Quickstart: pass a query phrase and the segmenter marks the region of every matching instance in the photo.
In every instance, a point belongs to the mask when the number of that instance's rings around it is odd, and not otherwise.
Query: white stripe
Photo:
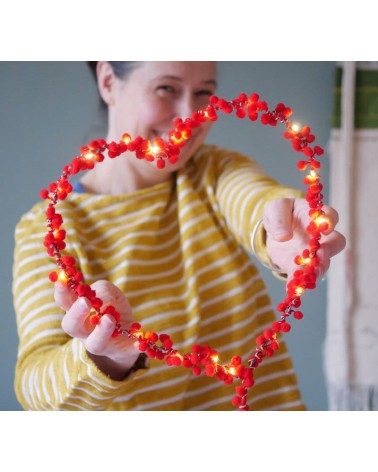
[[[23,317],[24,318],[20,321],[19,326],[21,328],[26,324],[28,324],[36,315],[38,316],[45,312],[46,310],[47,314],[51,314],[49,310],[53,309],[54,311],[55,309],[55,314],[59,314],[61,313],[57,313],[57,306],[55,302],[51,302],[43,305],[33,310],[29,311],[29,313]]]
[[[25,308],[28,308],[28,301],[33,298],[38,297],[38,294],[43,293],[43,295],[47,295],[48,292],[52,293],[52,289],[46,290],[40,292],[40,288],[46,288],[46,280],[41,279],[35,281],[35,282],[19,292],[16,300],[15,301],[15,307],[20,311],[26,311]],[[22,303],[23,298],[27,298],[27,302]],[[35,293],[35,295],[31,297],[29,293]]]
[[[228,394],[222,397],[217,397],[205,403],[200,404],[187,410],[190,411],[202,411],[206,410],[211,407],[215,406],[226,401],[231,403],[232,399],[235,395],[236,394],[231,391],[233,390],[232,386],[230,386],[231,394]]]
[[[62,330],[60,329],[48,329],[50,330],[46,330],[41,333],[39,333],[31,339],[25,344],[22,347],[19,351],[18,356],[22,356],[25,351],[32,345],[36,342],[46,337],[53,336],[57,334],[62,334]]]
[[[168,398],[166,397],[163,399],[138,406],[134,408],[135,411],[139,411],[155,409],[157,407],[161,407],[161,406],[176,402],[177,401],[182,401],[185,393],[185,391],[183,391],[178,394],[174,396]]]
[[[211,317],[209,317],[201,322],[201,326],[206,326],[212,323],[219,321],[230,314],[232,314],[241,310],[243,311],[249,307],[249,305],[254,304],[258,298],[266,294],[266,289],[254,293],[242,303],[235,305],[230,309],[222,311]],[[271,307],[265,305],[254,312],[254,317],[257,317],[261,311],[263,312],[271,310]]]
[[[18,291],[19,286],[23,283],[29,279],[36,280],[41,273],[46,271],[48,273],[55,269],[53,263],[49,263],[49,264],[41,266],[32,270],[27,272],[21,276],[16,279],[14,285],[14,291]]]
[[[132,392],[127,395],[117,397],[114,402],[130,401],[133,397],[138,396],[144,393],[152,391],[156,393],[157,392],[181,383],[186,381],[191,374],[191,372],[188,368],[188,372],[184,375],[162,382],[157,383],[159,384],[154,384],[150,386]],[[174,369],[173,365],[170,369]],[[145,404],[142,406],[145,407]],[[182,392],[185,393],[185,391]],[[158,396],[158,394],[155,395]],[[165,392],[164,393],[165,396]]]
[[[152,198],[159,198],[170,192],[172,188],[168,187],[166,188],[158,189],[152,192],[149,192],[147,196],[143,194],[139,195],[133,195],[132,197],[125,195],[125,199],[122,199],[122,196],[114,198],[116,199],[120,198],[121,200],[111,205],[107,205],[104,209],[92,208],[89,209],[88,218],[91,218],[90,214],[94,211],[98,214],[105,214],[105,216],[108,211],[110,213],[123,206],[127,208],[130,203],[134,205],[136,202],[140,201],[143,203],[144,200],[149,201],[154,199]],[[88,197],[86,195],[84,201],[82,195],[74,193],[70,198],[75,203],[78,210],[84,210],[90,206],[96,206],[98,201],[102,207],[104,195],[95,195]],[[82,218],[81,221],[85,222],[86,220]],[[107,197],[111,198],[110,196]]]
[[[296,386],[294,385],[288,385],[281,388],[268,391],[256,396],[251,396],[250,400],[256,402],[274,396],[298,390]],[[280,409],[284,407],[285,403],[283,403],[279,405],[277,405],[272,409]]]
[[[32,322],[29,322],[23,331],[22,335],[25,337],[32,331],[42,324],[46,324],[49,325],[50,321],[53,325],[57,324],[53,322],[57,320],[61,321],[63,319],[63,315],[48,315],[40,317]]]
[[[104,239],[108,239],[112,235],[121,232],[125,232],[128,234],[133,233],[134,238],[139,233],[134,231],[133,225],[139,228],[140,224],[140,220],[135,222],[132,221],[130,222],[124,220],[124,224],[121,226],[113,227],[112,229],[108,230],[101,236],[96,239],[90,239],[91,244],[93,245],[101,243]],[[167,232],[167,227],[164,227],[158,231],[146,231],[145,234],[154,236],[156,239],[156,235],[161,235]],[[161,215],[153,215],[148,217],[148,222],[161,222]],[[170,224],[173,226],[177,224],[177,221],[175,221]],[[173,211],[171,206],[170,211]],[[113,224],[113,220],[112,222],[109,224]]]
[[[87,409],[77,404],[72,403],[68,401],[61,402],[59,410],[62,411],[70,410],[71,409],[67,407],[72,407],[74,410],[87,411]]]
[[[17,309],[21,312],[25,312],[29,311],[29,306],[33,304],[40,299],[42,299],[47,296],[52,296],[52,288],[47,289],[43,290],[37,290],[42,285],[46,285],[46,281],[40,280],[34,284],[26,290],[21,292],[20,296],[18,298],[18,302],[20,302],[16,304]],[[20,303],[21,299],[26,296],[24,292],[30,292],[30,288],[35,295],[29,295],[24,303]]]
[[[277,411],[287,409],[294,407],[303,406],[303,404],[301,400],[295,400],[297,401],[287,402],[273,408],[267,409],[265,410],[268,411]]]

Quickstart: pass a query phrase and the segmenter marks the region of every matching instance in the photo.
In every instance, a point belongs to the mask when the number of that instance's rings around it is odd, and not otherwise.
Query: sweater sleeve
[[[13,275],[13,293],[19,342],[15,378],[15,389],[18,400],[25,410],[105,410],[115,397],[123,393],[127,380],[119,382],[110,379],[102,373],[87,355],[85,348],[80,340],[71,338],[62,330],[61,323],[64,313],[55,303],[53,293],[53,284],[49,281],[48,274],[56,268],[53,260],[47,255],[43,242],[46,231],[43,205],[39,204],[22,217],[15,230],[15,245]],[[73,247],[68,247],[70,254],[75,255]]]
[[[304,193],[299,190],[281,185],[275,180],[265,174],[259,165],[254,161],[240,154],[222,150],[217,160],[217,178],[216,195],[220,210],[230,230],[234,235],[236,239],[248,252],[252,252],[251,241],[251,236],[256,224],[263,215],[263,210],[266,203],[277,198],[302,198]],[[261,224],[261,230],[256,238],[256,249],[263,259],[267,259],[265,247],[265,232]]]

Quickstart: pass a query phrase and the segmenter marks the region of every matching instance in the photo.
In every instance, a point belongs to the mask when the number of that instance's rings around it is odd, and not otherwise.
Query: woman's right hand
[[[56,302],[66,313],[62,321],[62,329],[73,338],[78,338],[84,345],[89,356],[96,364],[99,369],[107,375],[116,380],[122,380],[135,363],[140,353],[136,342],[124,335],[112,337],[116,324],[115,319],[110,315],[103,315],[98,325],[92,326],[89,322],[88,317],[91,307],[90,301],[84,297],[76,299],[71,289],[66,285],[56,282],[54,296]],[[96,295],[107,305],[113,305],[121,316],[120,324],[124,327],[129,327],[133,322],[131,307],[126,297],[116,285],[104,280],[100,280],[91,285],[92,289],[96,291]]]

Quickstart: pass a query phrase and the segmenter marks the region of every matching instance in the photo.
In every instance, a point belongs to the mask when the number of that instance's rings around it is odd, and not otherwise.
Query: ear
[[[108,106],[112,106],[115,100],[114,93],[115,79],[115,75],[113,69],[109,63],[105,61],[99,61],[97,64],[97,70],[96,68],[97,75],[97,79],[98,89],[101,97]]]

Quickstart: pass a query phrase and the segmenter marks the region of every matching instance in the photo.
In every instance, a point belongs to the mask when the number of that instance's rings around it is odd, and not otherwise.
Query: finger
[[[57,281],[54,285],[54,297],[55,301],[60,308],[67,312],[75,302],[76,298],[73,292],[68,285]]]
[[[62,323],[62,327],[64,331],[68,334],[73,337],[82,338],[87,336],[88,332],[84,326],[88,315],[91,309],[91,304],[89,300],[84,297],[79,297],[71,307],[63,318]]]
[[[108,345],[113,333],[116,326],[116,323],[113,317],[107,315],[103,315],[99,323],[86,339],[85,344],[87,351],[95,355],[102,355]]]
[[[117,310],[121,315],[125,322],[132,321],[132,312],[131,307],[127,298],[121,290],[115,285],[105,280],[100,280],[93,283],[91,287],[96,291],[96,295],[104,302],[104,305],[108,305],[111,304],[115,306]]]
[[[326,216],[329,223],[329,224],[326,230],[322,232],[323,234],[327,235],[331,233],[332,232],[339,221],[339,216],[337,211],[333,208],[329,206],[323,205],[323,210]]]
[[[344,236],[337,231],[333,231],[332,233],[324,238],[322,243],[320,247],[317,252],[320,259],[329,259],[335,256],[341,252],[345,248],[346,244],[346,240]]]
[[[331,262],[331,258],[335,256],[341,252],[345,248],[346,242],[345,237],[336,231],[333,231],[324,241],[321,245],[317,252],[317,255],[319,259],[318,276],[320,277],[324,275],[328,270],[330,266]]]
[[[106,306],[111,304],[113,305],[116,303],[115,298],[113,295],[114,290],[113,289],[114,285],[111,283],[107,281],[103,280],[101,280],[94,282],[91,286],[91,288],[96,291],[96,296],[102,300],[103,304],[101,308],[102,311]]]
[[[293,211],[294,199],[286,198],[280,198],[267,203],[264,208],[264,226],[270,237],[277,241],[283,242],[289,240],[293,234]]]

